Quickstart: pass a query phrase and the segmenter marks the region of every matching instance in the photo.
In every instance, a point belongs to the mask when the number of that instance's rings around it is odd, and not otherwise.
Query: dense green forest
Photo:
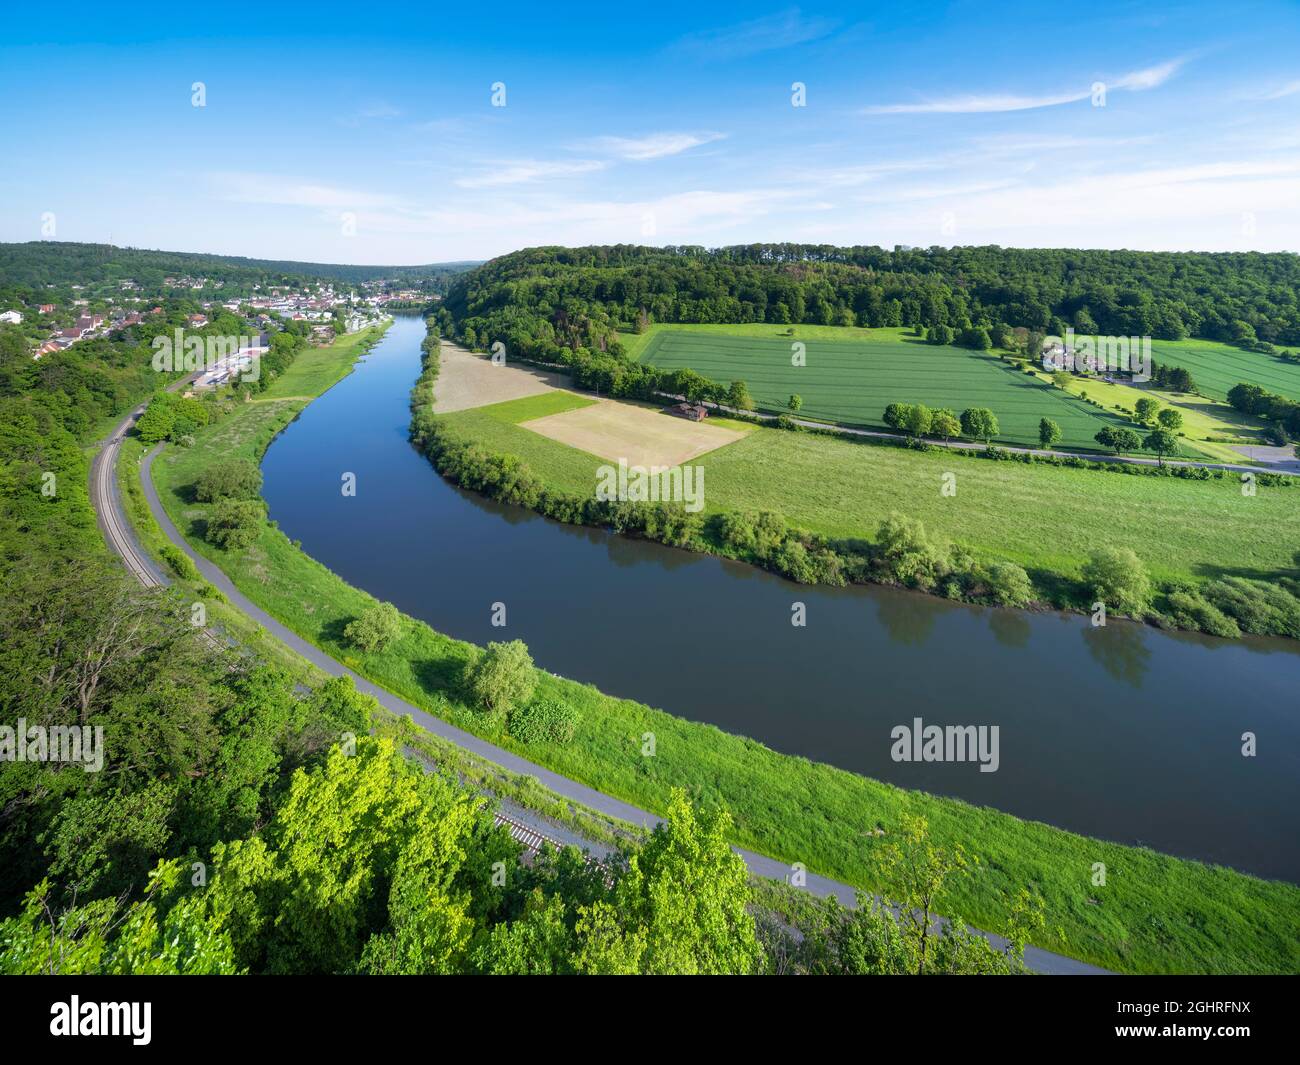
[[[1063,336],[1068,326],[1080,333],[1178,339],[1193,336],[1254,345],[1300,343],[1300,256],[1283,253],[1180,253],[980,247],[914,249],[787,244],[762,244],[719,248],[619,246],[527,249],[495,259],[454,280],[446,302],[462,336],[473,342],[503,341],[516,354],[553,361],[582,362],[589,352],[619,353],[618,332],[641,332],[649,322],[714,323],[770,322],[877,327],[914,326],[995,333],[1014,329]]]

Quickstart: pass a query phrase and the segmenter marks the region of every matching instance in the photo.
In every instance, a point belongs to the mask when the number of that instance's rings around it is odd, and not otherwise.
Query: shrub
[[[1254,634],[1277,634],[1300,638],[1300,599],[1282,587],[1239,577],[1231,577],[1211,582],[1204,587],[1202,596],[1224,613],[1235,619],[1243,631]]]
[[[1145,566],[1130,548],[1103,547],[1095,551],[1083,567],[1082,577],[1092,594],[1114,611],[1140,618],[1147,610],[1151,593],[1150,581]]]
[[[1009,562],[995,562],[986,566],[980,565],[973,570],[973,577],[982,587],[984,595],[1000,606],[1023,606],[1035,600],[1035,590],[1033,584],[1025,570],[1017,564]]]
[[[179,578],[187,580],[197,580],[200,576],[198,569],[190,558],[183,551],[171,544],[166,544],[159,548],[159,555]]]
[[[540,699],[516,709],[509,717],[509,730],[512,736],[526,744],[546,742],[564,745],[570,743],[575,733],[578,713],[569,704],[553,699]]]
[[[875,556],[877,568],[883,576],[903,584],[926,589],[932,588],[948,571],[949,550],[946,544],[929,539],[922,522],[892,513],[879,527]]]
[[[250,546],[257,538],[263,518],[263,511],[258,503],[247,500],[222,499],[218,501],[207,521],[205,537],[209,542],[228,550],[238,550]]]
[[[491,717],[505,716],[516,706],[527,701],[532,695],[536,681],[534,665],[526,646],[520,639],[507,642],[493,642],[467,666],[467,680],[470,694]]]
[[[195,499],[201,502],[212,502],[222,498],[241,499],[254,499],[259,496],[262,485],[262,474],[257,465],[247,459],[231,458],[209,465],[202,470],[195,482],[194,489]]]
[[[367,608],[357,617],[348,622],[344,629],[344,638],[351,644],[364,652],[371,653],[381,651],[399,634],[401,626],[401,615],[392,603],[378,603]]]
[[[1235,638],[1240,636],[1241,631],[1236,621],[1196,592],[1174,591],[1167,596],[1167,613],[1182,628],[1199,630],[1220,637]]]

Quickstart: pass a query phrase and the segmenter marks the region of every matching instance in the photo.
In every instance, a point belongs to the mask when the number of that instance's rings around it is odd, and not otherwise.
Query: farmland
[[[706,512],[773,510],[797,526],[834,537],[868,537],[892,510],[922,519],[928,528],[991,558],[1009,558],[1034,571],[1076,575],[1092,544],[1130,544],[1157,577],[1198,580],[1233,572],[1259,576],[1290,568],[1297,497],[1293,488],[1262,488],[1255,497],[1244,497],[1234,481],[1191,481],[1012,463],[867,445],[832,437],[760,428],[734,443],[694,460],[707,470]],[[591,493],[600,459],[528,430],[510,402],[446,416],[447,424],[492,452],[516,455],[551,486],[575,493]],[[956,499],[940,496],[941,474],[954,470],[959,488]]]
[[[932,346],[900,329],[799,329],[787,334],[788,327],[766,327],[768,335],[674,326],[656,330],[638,351],[642,362],[663,369],[689,368],[717,382],[745,380],[760,410],[784,411],[792,393],[801,397],[800,417],[855,426],[883,427],[883,409],[892,402],[923,403],[933,408],[988,407],[997,415],[1000,425],[999,442],[1037,446],[1039,419],[1052,418],[1062,429],[1061,447],[1098,450],[1094,436],[1103,426],[1128,423],[1049,386],[992,355],[948,346]],[[792,365],[792,347],[796,343],[805,344],[806,365]]]
[[[1196,386],[1204,395],[1222,401],[1233,386],[1243,382],[1257,384],[1269,391],[1300,402],[1300,364],[1285,362],[1276,356],[1247,350],[1223,343],[1207,340],[1191,339],[1180,341],[1152,341],[1152,355],[1157,364],[1173,367],[1183,367],[1191,373]]]

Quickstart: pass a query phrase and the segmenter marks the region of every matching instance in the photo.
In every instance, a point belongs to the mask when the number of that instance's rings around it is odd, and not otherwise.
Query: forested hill
[[[355,283],[378,279],[446,282],[475,264],[466,262],[438,263],[415,266],[365,266],[284,261],[118,247],[111,245],[68,242],[41,241],[37,242],[0,244],[0,286],[33,288],[74,283],[86,285],[109,281],[132,280],[148,289],[162,283],[163,277],[203,277],[239,284],[262,283],[286,283],[303,279],[325,279]]]
[[[1068,325],[1081,332],[1177,339],[1193,336],[1235,342],[1300,343],[1300,256],[1289,253],[1190,253],[985,247],[896,249],[790,244],[763,244],[719,248],[614,246],[530,248],[495,259],[454,280],[446,304],[459,323],[480,333],[530,335],[537,341],[558,322],[562,344],[604,348],[613,330],[635,331],[639,322],[789,322],[870,326],[1007,326],[1063,335]]]

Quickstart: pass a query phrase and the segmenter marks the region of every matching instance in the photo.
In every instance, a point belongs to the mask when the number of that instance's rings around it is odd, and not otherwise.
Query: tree
[[[930,430],[932,422],[932,414],[929,408],[922,404],[907,405],[904,421],[904,427],[915,437],[919,438]]]
[[[888,404],[883,413],[883,421],[889,428],[899,429],[903,428],[907,404],[893,403]]]
[[[153,445],[168,439],[173,429],[175,418],[175,412],[169,401],[169,396],[164,394],[154,397],[135,424],[136,431],[143,442],[148,445]]]
[[[683,789],[673,789],[665,816],[642,848],[629,858],[627,872],[617,881],[612,901],[598,901],[579,910],[577,969],[585,973],[636,972],[652,975],[741,975],[755,972],[762,955],[749,905],[748,872],[742,859],[732,850],[728,838],[732,822],[725,810],[708,813],[693,809]]]
[[[1040,420],[1039,427],[1039,438],[1040,446],[1045,449],[1050,448],[1060,441],[1062,434],[1059,424],[1051,419],[1045,417]]]
[[[798,411],[801,409],[803,402],[801,396],[797,394],[792,394],[789,399],[788,404],[788,409],[792,411]]]
[[[1094,439],[1104,447],[1113,449],[1117,455],[1134,450],[1141,444],[1141,438],[1134,430],[1124,427],[1107,426],[1095,434]]]
[[[468,668],[468,687],[475,700],[493,717],[504,717],[516,706],[525,703],[532,695],[536,682],[534,665],[526,645],[520,639],[507,642],[492,642],[473,661]]]
[[[996,415],[989,408],[968,408],[961,414],[961,425],[963,434],[974,439],[988,442],[1001,431]]]
[[[1129,547],[1103,547],[1094,551],[1082,569],[1082,579],[1092,595],[1115,611],[1137,617],[1145,615],[1151,595],[1151,584],[1145,566]]]
[[[930,427],[932,434],[942,439],[945,443],[953,437],[960,435],[961,431],[961,423],[953,411],[946,408],[941,408],[933,411]]]
[[[259,503],[249,500],[220,499],[216,504],[208,518],[205,533],[207,541],[227,550],[240,550],[248,547],[257,539],[263,520],[263,510]]]
[[[364,609],[360,615],[348,622],[344,629],[344,636],[347,641],[366,653],[382,651],[399,633],[401,628],[401,615],[393,604],[385,602],[374,604]]]
[[[930,839],[927,819],[904,813],[898,829],[881,849],[878,859],[880,878],[886,896],[898,907],[905,935],[911,942],[919,975],[925,972],[928,948],[933,934],[932,917],[939,909],[937,904],[950,881],[966,874],[973,863],[959,843],[946,848],[937,846]]]
[[[1143,441],[1143,447],[1147,450],[1157,453],[1159,466],[1163,466],[1163,460],[1166,455],[1176,452],[1178,445],[1176,436],[1167,429],[1161,428],[1152,431]]]
[[[240,458],[229,458],[203,468],[194,484],[195,499],[200,502],[214,502],[220,498],[255,499],[259,496],[262,485],[262,474],[257,465],[249,460]]]
[[[1172,407],[1161,409],[1157,416],[1160,426],[1172,432],[1176,431],[1182,427],[1184,420],[1182,412]]]
[[[732,382],[727,394],[727,404],[738,411],[753,411],[755,404],[746,384],[743,380],[737,380]]]
[[[1140,397],[1135,404],[1135,417],[1140,424],[1147,425],[1153,420],[1159,407],[1158,402],[1150,397]]]

